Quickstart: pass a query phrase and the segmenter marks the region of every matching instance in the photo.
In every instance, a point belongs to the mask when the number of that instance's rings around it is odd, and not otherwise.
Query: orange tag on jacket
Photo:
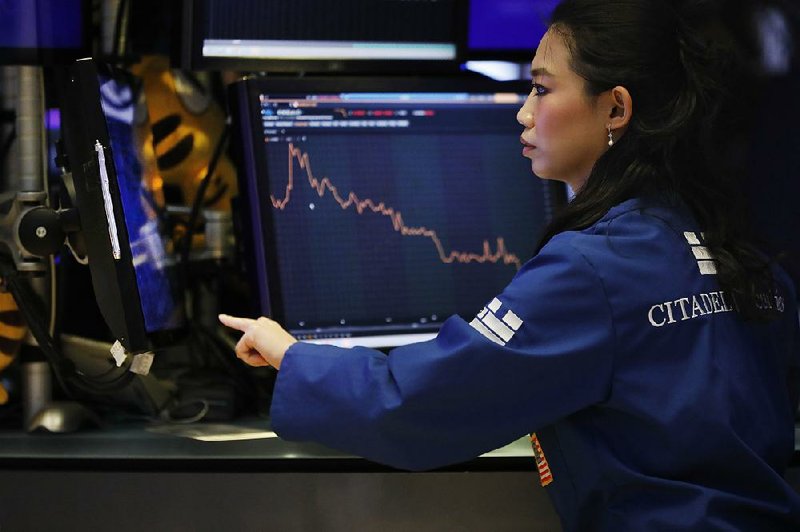
[[[541,486],[545,487],[554,481],[551,471],[536,434],[533,433],[530,435],[531,445],[539,474]]]

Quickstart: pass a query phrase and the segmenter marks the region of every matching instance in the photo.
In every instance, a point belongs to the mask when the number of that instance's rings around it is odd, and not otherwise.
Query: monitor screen
[[[296,0],[292,2],[265,2],[257,0],[200,0],[184,3],[184,39],[181,52],[181,66],[193,69],[220,69],[254,71],[293,71],[316,72],[339,71],[375,71],[419,69],[457,69],[462,44],[466,13],[459,0],[339,0],[335,3],[324,0]]]
[[[89,19],[88,0],[0,0],[0,64],[19,64],[38,65],[65,64],[79,57],[88,55]]]
[[[241,225],[251,230],[243,244],[258,304],[254,311],[277,319],[300,339],[335,344],[386,347],[431,338],[449,315],[473,316],[507,284],[534,251],[539,236],[564,197],[564,189],[533,177],[529,161],[521,156],[519,140],[521,128],[514,118],[526,95],[524,86],[471,78],[307,79],[249,79],[232,86],[241,135],[240,176],[247,217]]]
[[[541,38],[545,33],[550,15],[559,0],[469,0],[467,55],[469,59],[484,59],[513,60],[527,62],[531,60]]]
[[[146,156],[149,124],[140,84],[131,74],[83,59],[72,66],[66,84],[65,98],[61,101],[63,134],[75,189],[75,203],[79,213],[95,294],[101,313],[115,337],[131,352],[149,350],[154,334],[178,328],[183,322],[183,309],[173,269],[167,257],[159,226],[159,207],[155,199],[158,183],[154,162]]]

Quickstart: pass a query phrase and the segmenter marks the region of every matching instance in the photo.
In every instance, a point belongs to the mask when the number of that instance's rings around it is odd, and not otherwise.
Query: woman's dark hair
[[[611,207],[627,199],[654,194],[688,206],[705,234],[705,244],[716,259],[718,280],[725,291],[733,295],[740,313],[747,318],[769,318],[773,313],[758,304],[759,295],[774,291],[768,260],[749,243],[741,181],[745,138],[738,135],[748,131],[748,93],[758,87],[752,54],[752,41],[733,39],[719,2],[666,0],[563,0],[553,11],[549,30],[561,36],[571,53],[571,68],[586,81],[587,92],[592,97],[619,85],[630,91],[634,109],[626,133],[600,157],[583,187],[548,228],[539,247],[559,232],[587,228],[599,220]]]

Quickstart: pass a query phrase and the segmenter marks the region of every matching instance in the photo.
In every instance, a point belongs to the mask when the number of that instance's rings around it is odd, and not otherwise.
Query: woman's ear
[[[609,98],[611,106],[608,119],[612,129],[615,130],[626,129],[631,119],[633,109],[632,100],[630,93],[624,86],[617,86],[609,91]]]

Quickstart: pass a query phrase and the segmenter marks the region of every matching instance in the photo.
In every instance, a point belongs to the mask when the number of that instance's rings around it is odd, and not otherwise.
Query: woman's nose
[[[519,110],[516,117],[519,124],[526,128],[532,128],[534,125],[533,116],[529,109],[528,111],[527,105],[523,105]]]

